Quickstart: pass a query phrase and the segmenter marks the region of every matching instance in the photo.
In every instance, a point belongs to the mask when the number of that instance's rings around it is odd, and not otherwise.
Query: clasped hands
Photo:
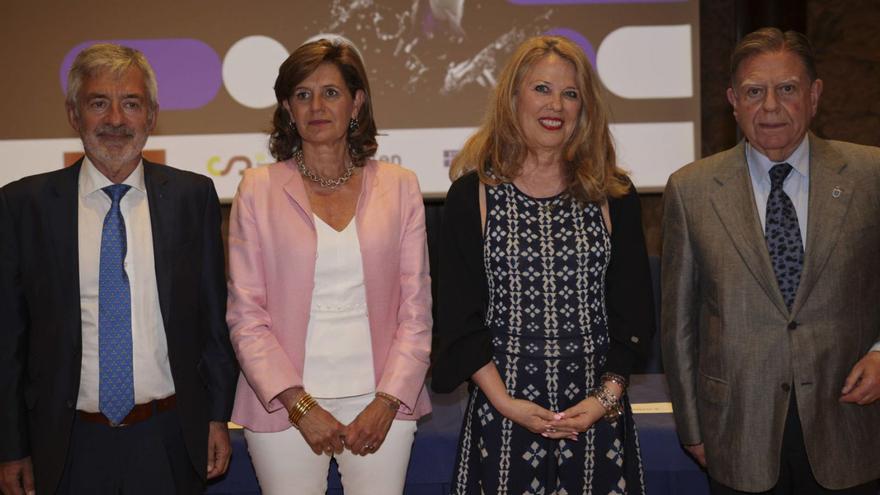
[[[376,452],[380,448],[395,417],[395,412],[389,408],[386,401],[376,398],[366,406],[350,424],[345,425],[340,422],[328,411],[318,405],[314,406],[299,420],[298,427],[303,437],[316,455],[340,454],[345,448],[357,455],[365,456]],[[303,392],[299,390],[285,398],[286,391],[279,397],[289,410]]]
[[[565,439],[576,441],[579,434],[586,431],[605,416],[606,411],[596,398],[589,397],[561,412],[553,412],[531,401],[509,397],[496,407],[501,414],[530,431],[546,438],[557,439]]]

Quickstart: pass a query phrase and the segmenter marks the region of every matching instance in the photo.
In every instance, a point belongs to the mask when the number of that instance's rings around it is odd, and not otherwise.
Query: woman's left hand
[[[345,446],[355,455],[367,455],[377,452],[384,440],[396,414],[384,399],[376,398],[345,428]]]
[[[576,440],[579,434],[586,431],[598,421],[602,419],[606,412],[603,407],[595,397],[588,397],[577,404],[555,415],[555,419],[549,423],[547,431],[541,434],[548,438],[559,439],[568,438],[566,439]]]

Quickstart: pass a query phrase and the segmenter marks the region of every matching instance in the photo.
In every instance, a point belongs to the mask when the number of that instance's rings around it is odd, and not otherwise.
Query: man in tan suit
[[[735,49],[731,62],[731,86],[726,94],[746,140],[733,148],[686,166],[671,176],[665,192],[663,265],[663,354],[679,435],[686,449],[707,469],[713,494],[744,493],[877,493],[880,470],[880,262],[880,148],[823,140],[807,132],[824,87],[815,72],[811,45],[802,34],[766,28],[747,35]]]

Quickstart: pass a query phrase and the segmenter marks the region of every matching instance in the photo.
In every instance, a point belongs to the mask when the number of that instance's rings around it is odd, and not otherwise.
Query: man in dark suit
[[[824,87],[814,68],[812,47],[802,34],[765,28],[745,36],[733,52],[728,97],[746,141],[731,149],[686,166],[670,177],[665,194],[662,288],[663,296],[662,333],[663,355],[680,439],[687,449],[707,469],[713,494],[749,493],[800,494],[851,493],[876,494],[880,468],[880,286],[880,149],[821,139],[807,132]]]
[[[236,366],[225,322],[226,295],[219,204],[210,179],[143,160],[140,153],[156,122],[157,105],[155,75],[141,53],[128,48],[102,43],[82,51],[75,60],[68,79],[67,111],[71,125],[81,136],[86,156],[70,168],[22,179],[0,188],[0,393],[0,487],[4,494],[48,493],[201,493],[206,479],[225,473],[231,449],[226,425],[233,402]]]

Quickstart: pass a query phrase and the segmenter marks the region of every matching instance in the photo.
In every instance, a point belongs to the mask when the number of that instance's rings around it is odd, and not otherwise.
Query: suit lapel
[[[57,174],[49,187],[50,198],[47,203],[49,224],[49,231],[55,251],[56,267],[60,290],[59,297],[63,298],[61,310],[70,312],[62,321],[81,322],[81,318],[78,239],[78,180],[82,162],[81,158],[77,163]],[[74,347],[78,349],[81,342],[81,324],[68,326]]]
[[[168,175],[162,166],[154,164],[144,160],[144,175],[148,198],[153,242],[154,261],[160,308],[166,333],[169,328],[170,314],[172,265],[172,248],[177,218],[174,212],[174,203]]]
[[[361,189],[358,200],[354,220],[356,224],[364,276],[364,280],[368,302],[376,298],[372,291],[373,286],[370,281],[375,280],[373,271],[378,269],[380,277],[386,267],[383,259],[373,259],[379,251],[365,248],[374,244],[372,237],[375,229],[370,228],[369,223],[371,219],[370,213],[374,208],[374,195],[379,202],[383,191],[378,191],[378,184],[376,171],[377,165],[375,161],[369,160],[362,170],[363,175]]]
[[[845,159],[825,141],[810,134],[810,176],[807,235],[804,266],[798,291],[792,308],[795,313],[807,298],[838,240],[856,185],[845,173],[846,165]]]
[[[782,313],[788,315],[788,309],[778,288],[755,204],[754,194],[745,156],[744,142],[732,150],[730,156],[717,173],[715,179],[719,186],[712,196],[711,201],[715,211],[728,234],[732,243],[746,265],[767,295]]]
[[[382,192],[376,190],[379,185],[376,179],[376,173],[377,163],[370,159],[362,169],[363,175],[361,189],[356,208],[355,219],[359,232],[359,237],[362,236],[361,229],[366,228],[363,224],[366,220],[366,216],[365,209],[369,206],[372,195],[377,194],[381,196]],[[363,246],[363,242],[360,244]]]
[[[285,162],[285,166],[282,170],[283,175],[280,178],[283,184],[283,188],[286,193],[301,210],[307,220],[311,224],[313,231],[315,228],[313,215],[303,181],[301,175],[294,171],[295,166],[292,159]]]

